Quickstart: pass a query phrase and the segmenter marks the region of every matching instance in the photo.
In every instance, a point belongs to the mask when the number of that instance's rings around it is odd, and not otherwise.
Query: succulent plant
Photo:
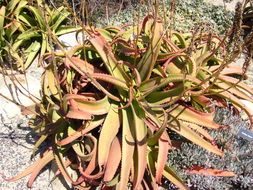
[[[214,122],[214,111],[213,104],[224,105],[229,101],[239,109],[245,110],[252,122],[250,111],[241,103],[240,99],[253,101],[249,94],[253,94],[250,88],[234,76],[244,74],[243,69],[230,65],[239,52],[227,51],[226,44],[227,35],[222,39],[212,33],[196,32],[181,34],[173,30],[167,31],[156,11],[155,15],[147,15],[140,24],[133,26],[110,26],[103,28],[84,27],[85,31],[90,38],[82,45],[76,46],[69,50],[60,52],[53,52],[51,56],[46,57],[45,70],[42,79],[42,101],[36,105],[35,116],[31,121],[31,126],[41,137],[35,145],[35,150],[47,138],[52,144],[39,160],[12,179],[5,180],[14,181],[31,173],[28,185],[30,187],[41,169],[54,159],[58,167],[57,175],[61,174],[75,189],[86,189],[99,186],[104,189],[113,188],[124,189],[158,189],[163,176],[181,189],[190,189],[174,171],[172,166],[167,163],[167,156],[170,150],[176,147],[182,140],[180,136],[214,154],[221,156],[225,154],[219,148],[212,136],[208,133],[209,129],[221,130],[227,128]],[[66,170],[69,166],[76,171],[78,178],[73,180]]]
[[[45,53],[49,52],[54,44],[50,44],[49,36],[54,36],[55,39],[60,35],[78,30],[79,27],[68,26],[64,26],[64,23],[70,14],[67,9],[62,6],[57,9],[53,9],[44,4],[42,0],[38,0],[32,3],[26,0],[18,1],[20,0],[11,0],[6,6],[2,6],[0,10],[2,16],[0,16],[0,27],[1,31],[0,36],[0,52],[3,58],[2,58],[1,62],[5,62],[8,60],[8,56],[12,56],[13,60],[9,60],[12,69],[19,69],[24,72],[27,69],[38,54],[42,57]]]

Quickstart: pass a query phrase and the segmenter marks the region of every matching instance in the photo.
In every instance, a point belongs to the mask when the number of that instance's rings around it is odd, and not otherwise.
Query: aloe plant
[[[70,14],[68,10],[62,6],[57,9],[53,9],[49,7],[40,0],[38,0],[33,4],[26,0],[11,0],[7,5],[1,7],[1,15],[5,15],[1,17],[0,24],[2,37],[4,36],[4,41],[2,38],[0,42],[4,44],[1,51],[9,51],[13,58],[17,60],[17,63],[12,65],[13,67],[20,68],[23,72],[28,68],[38,54],[42,57],[45,53],[51,51],[51,49],[54,44],[50,44],[49,37],[51,36],[55,38],[60,35],[78,30],[78,27],[69,26],[65,26],[64,23]],[[9,43],[8,47],[6,43]]]
[[[30,188],[41,169],[54,159],[58,167],[57,175],[61,174],[75,189],[87,189],[100,186],[104,189],[112,188],[123,189],[158,189],[163,176],[182,189],[189,189],[166,161],[169,153],[180,141],[174,138],[178,135],[199,146],[219,156],[223,156],[223,152],[208,133],[209,129],[225,129],[226,127],[218,124],[213,121],[214,110],[212,106],[214,99],[217,105],[225,105],[228,100],[238,109],[242,109],[250,116],[250,111],[241,103],[240,99],[253,101],[249,94],[253,94],[251,89],[234,76],[243,74],[243,70],[229,64],[232,59],[226,60],[225,41],[213,34],[195,32],[191,33],[181,34],[175,31],[166,32],[161,21],[158,16],[148,15],[143,19],[142,24],[127,28],[126,26],[121,27],[109,26],[103,29],[85,28],[90,37],[84,45],[76,46],[64,53],[62,52],[55,53],[46,58],[45,71],[42,78],[42,101],[36,105],[36,115],[31,121],[31,126],[41,136],[35,145],[35,150],[47,139],[51,141],[51,145],[41,158],[14,178],[5,180],[14,181],[31,174],[28,184]],[[67,171],[68,166],[77,172],[78,179],[73,180]]]

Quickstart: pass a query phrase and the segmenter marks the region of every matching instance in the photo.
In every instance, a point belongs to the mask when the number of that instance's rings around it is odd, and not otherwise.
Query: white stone
[[[4,76],[0,73],[0,87],[1,91],[0,92],[3,96],[1,96],[0,97],[0,114],[5,118],[9,119],[21,114],[21,112],[20,107],[4,98],[4,96],[10,99],[17,102],[19,104],[25,106],[30,106],[35,104],[34,101],[39,102],[38,98],[40,97],[40,91],[41,87],[40,80],[39,80],[34,77],[27,75],[22,75],[20,74],[8,76]],[[13,82],[13,80],[16,81],[17,82]],[[12,77],[13,79],[12,81],[11,79]]]
[[[82,32],[73,32],[65,34],[64,34],[58,37],[59,42],[63,45],[68,47],[65,48],[68,49],[74,46],[83,44],[83,41],[85,40],[87,40],[87,35],[86,33],[82,34]],[[82,39],[84,38],[84,40]]]

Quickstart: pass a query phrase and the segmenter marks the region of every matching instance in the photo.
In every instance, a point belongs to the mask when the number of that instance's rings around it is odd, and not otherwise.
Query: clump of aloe
[[[157,13],[147,15],[142,22],[134,25],[118,27],[110,26],[103,28],[84,27],[83,33],[88,34],[88,38],[83,44],[61,52],[54,52],[49,56],[45,58],[44,71],[42,78],[42,95],[41,102],[36,105],[35,115],[31,121],[31,126],[41,137],[35,145],[37,149],[44,140],[50,141],[50,145],[41,158],[32,165],[12,179],[6,179],[12,182],[31,173],[28,185],[30,187],[41,169],[50,162],[54,160],[57,165],[58,169],[55,175],[62,175],[67,182],[77,189],[87,189],[99,186],[103,189],[113,188],[122,189],[158,189],[162,182],[163,177],[169,180],[180,189],[190,189],[166,161],[170,150],[177,148],[182,141],[188,141],[197,145],[213,154],[224,156],[223,152],[208,131],[228,128],[214,122],[214,105],[220,105],[227,106],[229,100],[238,109],[245,111],[252,121],[249,110],[241,103],[240,99],[253,101],[250,95],[253,91],[236,77],[244,74],[244,69],[230,65],[239,52],[226,48],[226,40],[229,33],[222,39],[215,34],[198,31],[182,34],[172,30],[167,30]],[[74,180],[68,172],[67,168],[74,170],[78,177]]]
[[[37,57],[41,58],[48,52],[52,51],[52,46],[54,45],[50,39],[55,38],[57,39],[58,36],[78,30],[79,27],[66,26],[66,21],[71,13],[63,6],[56,9],[50,7],[41,0],[32,1],[24,0],[21,1],[17,0],[10,0],[8,3],[4,0],[0,9],[0,70],[9,70],[13,69],[25,72]]]

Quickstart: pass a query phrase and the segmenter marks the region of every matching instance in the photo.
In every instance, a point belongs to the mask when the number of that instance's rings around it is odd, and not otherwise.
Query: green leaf
[[[159,53],[160,53],[161,44],[162,42],[163,28],[161,20],[157,18],[149,18],[153,20],[153,27],[147,29],[150,33],[151,34],[150,38],[152,39],[151,42],[150,44],[149,42],[149,46],[145,53],[137,65],[138,71],[140,72],[141,80],[143,81],[148,80],[156,63],[157,58]]]
[[[77,31],[81,29],[81,27],[79,26],[75,27],[71,26],[59,26],[56,31],[54,31],[56,36],[58,36],[69,33]]]
[[[28,2],[25,0],[12,0],[8,3],[7,8],[7,10],[11,13],[13,13],[14,9],[16,8],[15,12],[14,12],[14,16],[18,11],[19,13],[19,10],[25,6]]]
[[[93,115],[102,115],[108,113],[108,112],[110,108],[110,104],[108,99],[106,95],[103,99],[96,101],[89,101],[88,102],[87,97],[81,95],[73,94],[67,94],[63,97],[64,105],[64,109],[66,113],[67,111],[68,102],[71,101],[69,100],[73,101],[78,110],[82,110],[81,111],[87,112]]]
[[[121,165],[120,180],[119,189],[122,190],[126,190],[127,188],[130,173],[130,169],[132,164],[132,160],[134,152],[135,146],[135,142],[133,134],[134,130],[134,126],[132,125],[131,124],[133,120],[133,114],[130,108],[129,107],[125,109],[122,109],[122,117],[123,121],[122,128],[122,156]]]
[[[167,165],[165,165],[165,167],[163,171],[163,173],[164,177],[165,177],[174,184],[181,190],[189,190],[189,189],[184,183],[180,177]]]
[[[112,103],[109,111],[103,124],[99,138],[98,149],[98,163],[100,166],[105,165],[106,165],[111,145],[117,134],[119,130],[120,125],[119,110],[117,105],[113,104]]]
[[[135,171],[133,186],[134,184],[134,189],[138,189],[140,187],[144,174],[146,168],[147,158],[147,128],[144,122],[137,114],[139,107],[133,106],[131,106],[133,114],[133,120],[128,120],[130,121],[130,125],[134,126],[135,132],[134,131],[136,142],[137,156],[137,160],[135,160],[134,165],[136,172]]]
[[[57,10],[54,11],[57,12],[56,15],[58,12],[59,16],[58,15],[57,19],[54,24],[50,27],[53,32],[57,31],[58,28],[62,23],[70,14],[65,8],[64,10],[60,12]]]
[[[39,42],[37,41],[33,42],[25,51],[26,55],[26,59],[27,58],[25,63],[24,65],[24,69],[26,70],[34,60],[40,49],[40,47],[41,47]]]
[[[26,14],[28,13],[21,12],[17,17],[17,19],[25,23],[27,25],[25,26],[33,27],[37,25],[35,24],[37,24],[35,19],[28,15]]]
[[[48,36],[44,33],[42,33],[41,37],[42,37],[41,41],[42,39],[41,45],[40,56],[43,57],[46,52],[46,51],[50,51],[50,49],[48,49],[48,44],[49,46],[48,40]]]
[[[173,40],[176,45],[178,43],[175,43],[176,39],[175,38],[176,36],[177,40],[179,40],[180,44],[177,45],[180,46],[178,47],[182,49],[187,47],[186,44],[184,37],[179,33],[175,31],[174,32],[173,30],[172,35],[175,35],[173,36],[172,37],[172,42]]]
[[[57,89],[56,81],[53,70],[52,69],[54,68],[50,67],[47,69],[46,69],[45,73],[47,78],[47,82],[50,93],[50,95],[52,95],[59,100],[60,99],[59,94],[58,87]]]
[[[38,22],[40,27],[39,28],[43,31],[47,31],[45,22],[42,15],[44,14],[38,9],[33,6],[28,6],[27,9],[31,11],[31,12],[34,16],[36,21]]]
[[[42,35],[39,32],[33,29],[30,29],[26,31],[18,36],[18,37],[15,41],[13,45],[13,49],[14,51],[18,49],[22,44],[23,43],[27,40],[29,40],[34,37],[39,37]]]
[[[54,10],[50,12],[50,17],[48,22],[49,26],[52,26],[57,20],[60,15],[62,10],[67,9],[62,6],[57,9],[58,10],[52,9]]]
[[[4,6],[3,5],[0,9],[0,40],[2,40],[2,36],[4,29],[3,30],[4,22],[5,18],[4,18],[6,10],[6,7]]]
[[[177,97],[181,95],[184,91],[184,88],[182,83],[179,84],[171,89],[164,91],[156,91],[149,94],[146,98],[146,99],[149,103],[158,104],[162,104],[171,101],[173,97]]]

